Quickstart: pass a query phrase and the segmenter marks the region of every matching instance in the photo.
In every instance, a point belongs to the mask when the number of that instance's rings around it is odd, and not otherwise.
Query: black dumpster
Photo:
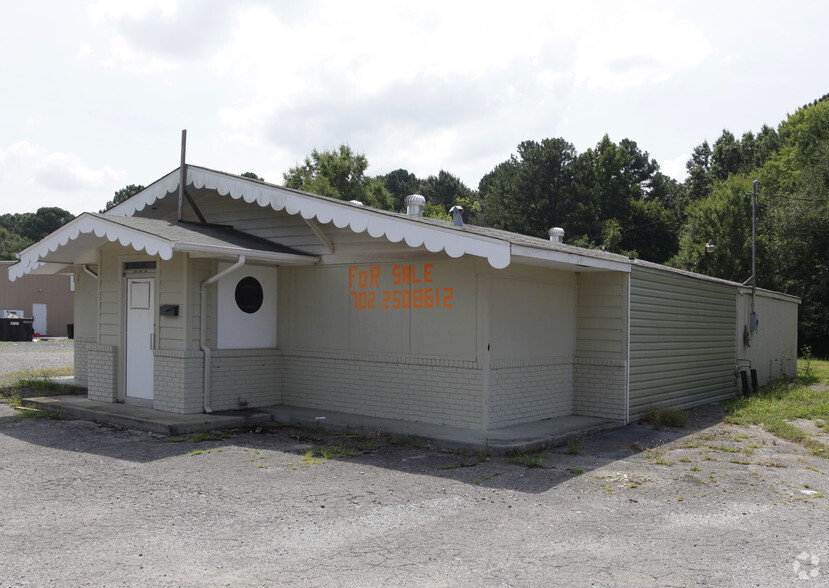
[[[0,318],[0,340],[5,341],[31,341],[33,337],[33,318],[15,318],[8,317],[4,318]]]

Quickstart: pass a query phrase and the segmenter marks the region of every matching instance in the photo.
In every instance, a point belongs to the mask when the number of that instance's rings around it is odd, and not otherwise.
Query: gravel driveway
[[[54,368],[61,368],[74,367],[74,340],[70,339],[60,338],[54,339],[42,340],[38,342],[27,341],[23,342],[0,342],[0,383],[8,382],[10,378],[9,374],[24,371],[30,371]]]
[[[410,445],[390,445],[381,439],[283,427],[227,432],[210,440],[180,439],[98,425],[89,421],[7,416],[0,418],[0,494],[3,506],[0,533],[0,586],[60,585],[73,586],[453,586],[620,585],[643,586],[759,586],[826,585],[829,574],[826,485],[829,462],[762,431],[721,424],[716,406],[694,412],[687,429],[661,432],[636,425],[587,441],[576,455],[552,451],[518,465],[509,459],[441,452]],[[335,447],[353,449],[351,457],[315,457],[305,453],[314,448]]]

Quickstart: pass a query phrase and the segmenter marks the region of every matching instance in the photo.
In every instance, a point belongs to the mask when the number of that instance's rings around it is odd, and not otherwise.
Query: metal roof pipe
[[[460,227],[464,226],[462,214],[464,209],[460,206],[457,205],[452,207],[449,211],[453,218],[454,225]]]
[[[182,129],[181,147],[180,176],[178,196],[178,203],[177,220],[180,222],[183,218],[183,202],[186,177],[186,137],[187,131]]]
[[[235,263],[214,275],[203,282],[200,289],[200,347],[204,354],[203,391],[203,407],[205,413],[212,413],[209,401],[210,393],[210,377],[211,357],[212,351],[207,342],[206,332],[207,328],[207,287],[224,276],[234,271],[245,264],[245,255],[240,255]]]

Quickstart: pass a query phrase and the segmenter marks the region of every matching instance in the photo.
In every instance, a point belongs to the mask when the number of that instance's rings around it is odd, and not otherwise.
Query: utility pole
[[[752,279],[751,277],[752,285],[751,312],[750,319],[750,331],[758,331],[757,316],[755,310],[755,304],[757,277],[756,268],[756,206],[757,194],[760,184],[760,180],[754,180],[752,192]]]

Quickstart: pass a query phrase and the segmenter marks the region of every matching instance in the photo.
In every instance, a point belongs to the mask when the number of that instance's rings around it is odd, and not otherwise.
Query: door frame
[[[120,371],[119,399],[123,402],[153,408],[155,394],[153,389],[151,398],[143,398],[129,395],[128,387],[127,372],[129,360],[128,332],[129,314],[129,281],[135,278],[152,280],[152,289],[150,303],[150,313],[153,323],[151,330],[152,337],[151,354],[157,348],[158,332],[158,324],[155,311],[158,307],[157,261],[143,257],[124,256],[118,260],[121,267],[121,306],[122,310],[121,323],[121,349],[124,350],[119,361]]]

